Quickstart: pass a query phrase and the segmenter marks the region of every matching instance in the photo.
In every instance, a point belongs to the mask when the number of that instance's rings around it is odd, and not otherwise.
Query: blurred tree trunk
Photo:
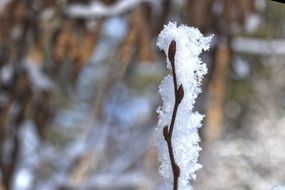
[[[255,12],[254,4],[254,0],[244,0],[240,1],[230,0],[207,0],[203,1],[195,0],[187,0],[184,12],[184,19],[186,23],[197,27],[202,30],[203,33],[214,33],[215,43],[213,48],[216,51],[212,51],[212,64],[208,66],[210,68],[208,76],[208,86],[209,104],[206,111],[206,124],[203,130],[203,133],[207,144],[212,142],[218,139],[222,133],[223,129],[223,120],[224,114],[223,110],[226,90],[226,86],[227,74],[231,63],[232,57],[231,45],[230,40],[233,34],[237,30],[232,26],[240,27],[242,31],[248,16]]]
[[[231,51],[228,42],[224,42],[219,44],[214,55],[215,57],[213,58],[215,66],[214,67],[211,74],[211,80],[209,83],[209,102],[208,107],[206,113],[207,116],[206,121],[206,125],[207,127],[204,134],[205,136],[206,144],[214,141],[218,139],[222,132],[224,109],[223,111],[224,104],[227,81],[227,76],[231,59]]]

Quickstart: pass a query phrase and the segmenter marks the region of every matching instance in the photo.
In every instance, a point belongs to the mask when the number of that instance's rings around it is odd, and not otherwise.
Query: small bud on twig
[[[181,176],[180,175],[180,168],[179,167],[175,162],[174,167],[174,172],[177,177]]]
[[[182,85],[180,85],[177,91],[177,101],[179,104],[182,100],[184,96],[184,90]]]
[[[165,139],[167,138],[169,134],[168,130],[168,126],[165,126],[163,129],[163,135]]]
[[[168,58],[169,60],[173,65],[174,61],[174,60],[176,52],[176,43],[173,39],[173,42],[172,40],[169,46],[168,53]]]

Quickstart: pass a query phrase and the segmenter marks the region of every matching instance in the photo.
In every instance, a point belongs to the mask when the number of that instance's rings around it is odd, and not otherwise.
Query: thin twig
[[[174,179],[173,186],[173,190],[177,190],[178,188],[178,179],[180,175],[180,169],[178,165],[176,164],[172,144],[172,136],[174,128],[174,125],[176,118],[178,107],[181,102],[183,98],[184,94],[183,86],[181,84],[178,89],[175,66],[175,59],[176,47],[176,43],[175,41],[171,41],[168,51],[168,58],[170,62],[172,67],[173,81],[174,85],[175,101],[173,112],[169,129],[168,129],[167,125],[163,130],[163,134],[167,143],[171,164],[173,175],[173,181]]]

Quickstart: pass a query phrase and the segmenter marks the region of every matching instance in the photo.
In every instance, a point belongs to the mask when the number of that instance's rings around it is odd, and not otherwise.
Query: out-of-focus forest
[[[262,0],[12,0],[0,0],[0,190],[72,190],[79,189],[94,190],[147,190],[164,189],[158,174],[159,163],[154,143],[161,132],[156,130],[157,118],[156,108],[161,104],[157,86],[167,73],[165,56],[155,45],[158,34],[169,20],[197,27],[206,35],[215,34],[210,50],[200,57],[206,62],[209,71],[204,81],[203,92],[198,99],[195,109],[205,114],[204,125],[200,132],[202,149],[199,162],[204,166],[198,173],[197,180],[192,182],[195,190],[268,190],[277,185],[285,184],[285,61],[285,4]]]

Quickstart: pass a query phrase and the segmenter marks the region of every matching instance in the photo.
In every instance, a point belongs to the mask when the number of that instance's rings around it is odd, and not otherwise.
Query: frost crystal
[[[158,38],[157,46],[164,51],[167,57],[167,68],[171,70],[171,64],[168,59],[168,48],[172,40],[176,42],[175,66],[177,81],[177,86],[182,85],[184,89],[184,96],[178,108],[172,138],[172,144],[174,152],[175,161],[180,168],[180,173],[178,186],[180,190],[193,189],[189,183],[189,179],[195,179],[195,172],[202,167],[198,162],[199,151],[201,150],[198,144],[200,140],[198,133],[198,128],[200,128],[203,117],[200,113],[192,111],[196,99],[201,90],[200,86],[203,77],[207,72],[206,65],[200,60],[199,56],[203,50],[208,50],[212,36],[206,37],[203,36],[198,29],[184,25],[177,26],[177,24],[171,22],[167,25],[165,25]],[[159,87],[159,93],[161,94],[163,105],[156,110],[159,114],[158,128],[161,133],[163,127],[171,125],[170,124],[175,101],[175,96],[172,75],[169,75],[164,78]],[[161,163],[160,169],[160,173],[168,182],[172,182],[172,172],[167,145],[162,134],[160,138],[157,144]]]

